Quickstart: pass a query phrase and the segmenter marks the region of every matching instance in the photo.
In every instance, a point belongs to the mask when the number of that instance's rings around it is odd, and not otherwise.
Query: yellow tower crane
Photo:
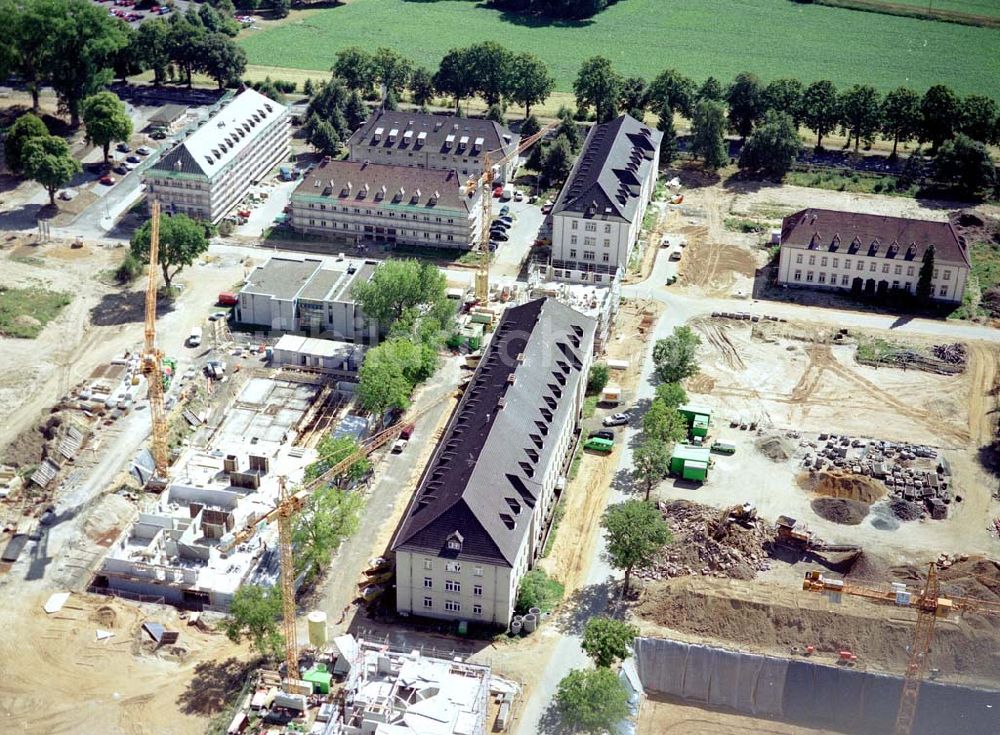
[[[828,579],[818,570],[807,572],[802,587],[806,591],[843,593],[915,609],[917,614],[913,641],[905,674],[895,729],[895,735],[910,735],[916,714],[920,685],[928,669],[930,648],[937,619],[948,617],[953,610],[995,616],[1000,616],[1000,603],[965,597],[946,597],[940,595],[936,565],[931,562],[923,588],[915,595],[897,587],[887,589],[863,586],[844,580]]]
[[[499,169],[520,155],[556,127],[559,123],[553,122],[546,125],[536,133],[521,141],[514,150],[506,154],[500,149],[485,153],[483,160],[483,174],[476,180],[467,181],[466,188],[468,195],[473,195],[478,187],[481,193],[480,247],[480,262],[475,277],[475,298],[484,305],[489,301],[489,269],[490,265],[489,236],[492,214],[493,185]]]
[[[373,452],[399,436],[404,429],[441,402],[450,398],[456,394],[445,394],[441,398],[372,437],[356,451],[337,463],[293,493],[287,487],[285,477],[278,477],[279,492],[277,505],[263,515],[252,519],[218,547],[221,553],[227,554],[238,545],[251,539],[261,524],[276,522],[278,527],[280,563],[280,588],[282,592],[283,618],[283,629],[285,641],[286,678],[298,679],[297,629],[294,582],[295,576],[292,540],[292,521],[304,507],[310,495],[341,475],[356,462],[367,457]]]
[[[151,206],[151,223],[148,274],[145,301],[145,339],[141,362],[141,369],[146,378],[152,425],[151,430],[151,450],[155,467],[155,478],[166,478],[168,461],[167,442],[167,425],[164,404],[162,361],[163,355],[156,345],[156,321],[160,209],[158,200],[153,200]]]

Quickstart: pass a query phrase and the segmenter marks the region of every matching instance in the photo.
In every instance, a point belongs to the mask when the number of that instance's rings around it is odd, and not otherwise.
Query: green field
[[[557,79],[557,90],[569,91],[581,60],[598,53],[612,59],[621,74],[649,77],[671,66],[699,81],[711,75],[726,81],[746,69],[766,80],[789,75],[807,82],[827,77],[841,86],[863,81],[887,90],[904,83],[920,91],[936,83],[948,84],[961,94],[980,93],[1000,99],[1000,30],[990,29],[777,0],[623,0],[589,21],[546,24],[488,9],[471,0],[352,0],[344,6],[295,13],[288,21],[264,30],[246,32],[241,39],[251,64],[328,71],[337,50],[354,45],[369,49],[387,45],[433,70],[447,49],[493,39],[515,51],[533,51],[547,62]],[[953,5],[971,5],[974,0],[954,0]]]
[[[53,291],[38,287],[14,288],[0,287],[0,336],[24,338],[34,338],[40,333],[47,323],[56,317],[63,308],[71,302],[71,296],[65,293]]]
[[[886,4],[911,6],[917,9],[953,12],[997,18],[1000,18],[1000,4],[994,0],[931,0],[886,0]]]

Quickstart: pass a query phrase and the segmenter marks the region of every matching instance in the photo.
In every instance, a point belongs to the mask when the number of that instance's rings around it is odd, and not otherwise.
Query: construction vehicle
[[[947,597],[940,595],[936,564],[932,562],[929,566],[927,576],[923,586],[916,594],[911,593],[902,582],[892,583],[889,588],[878,588],[859,585],[840,579],[828,579],[818,570],[807,572],[803,584],[803,590],[817,592],[828,592],[858,596],[916,610],[917,614],[914,632],[914,639],[906,668],[894,735],[910,735],[916,714],[920,683],[928,671],[930,649],[937,620],[947,618],[953,613],[967,612],[1000,617],[1000,603],[967,597]]]
[[[469,180],[466,184],[466,196],[473,196],[476,190],[480,190],[481,202],[480,262],[475,277],[475,297],[483,306],[489,302],[489,273],[490,253],[489,249],[494,183],[498,170],[516,158],[542,138],[551,130],[557,127],[558,123],[554,122],[546,125],[536,133],[521,141],[515,150],[503,155],[501,150],[487,152],[483,159],[483,173],[478,180]],[[494,155],[500,156],[494,161]]]
[[[456,396],[451,393],[407,417],[407,421],[400,420],[392,426],[374,435],[357,450],[293,493],[288,490],[285,477],[278,477],[279,490],[278,501],[274,508],[259,517],[252,518],[229,538],[224,538],[217,549],[225,556],[239,545],[247,542],[262,524],[276,522],[278,527],[280,583],[283,607],[283,629],[285,641],[286,678],[298,680],[297,626],[295,612],[294,565],[292,543],[292,520],[304,508],[309,497],[318,489],[334,481],[356,462],[366,458],[378,449],[393,441],[420,417],[443,401]],[[384,588],[372,584],[379,592],[370,598],[376,598]],[[362,597],[368,602],[368,598],[363,592]]]
[[[151,430],[151,452],[154,462],[155,471],[149,482],[153,485],[165,485],[168,463],[167,436],[168,431],[164,403],[164,379],[162,366],[163,354],[156,346],[156,330],[155,326],[157,302],[157,280],[159,272],[158,262],[160,209],[158,201],[154,199],[151,204],[151,222],[147,286],[145,298],[145,308],[144,347],[141,359],[141,369],[146,378],[152,425]]]
[[[829,544],[818,538],[814,534],[805,523],[785,515],[780,515],[775,522],[775,538],[774,543],[807,552],[826,552],[830,553],[845,552],[857,552],[862,550],[862,546],[842,544]]]
[[[710,523],[709,530],[712,537],[719,540],[728,534],[729,527],[733,524],[737,524],[747,528],[752,528],[758,516],[756,506],[748,502],[741,505],[735,505],[722,510],[719,517]]]

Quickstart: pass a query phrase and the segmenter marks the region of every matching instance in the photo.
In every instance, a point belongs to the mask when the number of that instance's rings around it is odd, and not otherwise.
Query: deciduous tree
[[[961,110],[960,131],[972,139],[987,144],[997,143],[1000,138],[1000,130],[997,103],[991,98],[981,95],[970,95],[962,101]]]
[[[704,100],[697,104],[692,122],[691,153],[702,159],[706,169],[714,171],[728,163],[728,153],[726,147],[724,135],[725,131],[725,113],[721,103]]]
[[[406,87],[409,81],[412,68],[412,63],[396,51],[386,47],[379,47],[375,52],[372,58],[372,70],[374,80],[388,92],[392,92],[398,97]]]
[[[118,141],[127,141],[132,133],[132,123],[124,105],[113,92],[104,91],[86,98],[83,102],[83,119],[86,129],[86,137],[89,142],[102,148],[104,164],[108,162],[111,143]]]
[[[593,670],[573,670],[560,681],[555,697],[555,704],[563,722],[575,731],[595,735],[616,731],[621,722],[629,716],[628,695],[617,674],[606,668],[600,668]]]
[[[771,110],[789,115],[797,128],[801,123],[802,100],[805,89],[802,83],[796,79],[785,78],[772,81],[763,89],[762,98],[765,110]]]
[[[643,415],[643,438],[657,441],[672,449],[674,444],[684,440],[687,435],[687,425],[685,420],[673,405],[671,406],[661,399],[654,399],[651,403],[649,410]]]
[[[658,551],[672,539],[669,528],[655,506],[643,500],[630,500],[610,506],[605,512],[602,520],[607,546],[607,553],[612,565],[616,568],[625,571],[623,592],[628,589],[631,576],[634,569],[649,563]]]
[[[335,437],[328,433],[317,444],[317,460],[306,467],[305,480],[313,480],[324,474],[332,467],[358,452],[361,448],[359,442],[348,436]],[[338,484],[343,481],[354,482],[362,480],[371,470],[372,464],[366,457],[362,457],[349,465],[345,471],[336,477],[331,478],[331,484]]]
[[[803,93],[801,117],[804,124],[817,133],[817,150],[822,149],[822,140],[824,136],[836,129],[841,119],[840,100],[835,85],[830,81],[824,80],[811,83]]]
[[[721,101],[724,96],[724,91],[718,80],[714,76],[709,76],[698,89],[695,98],[694,103],[702,100],[717,101]]]
[[[764,120],[753,132],[741,151],[738,165],[741,169],[758,173],[768,177],[780,180],[794,163],[801,147],[797,129],[789,115],[770,110],[766,114]]]
[[[661,168],[670,166],[677,154],[678,150],[678,145],[676,132],[673,118],[674,116],[672,111],[668,109],[663,109],[658,116],[657,127],[663,134],[661,141],[659,157],[659,164]]]
[[[687,402],[688,398],[686,391],[679,382],[670,382],[657,385],[655,391],[656,399],[661,401],[670,408],[675,408]]]
[[[619,104],[620,111],[628,114],[638,120],[642,121],[645,115],[647,104],[647,88],[645,80],[640,77],[629,77],[623,81],[621,97]]]
[[[345,491],[333,486],[327,486],[314,492],[307,500],[304,508],[295,516],[292,538],[295,549],[295,564],[297,572],[304,572],[307,579],[313,578],[329,566],[333,555],[343,540],[356,532],[360,513],[364,504],[364,497],[358,493]]]
[[[609,380],[609,371],[607,365],[603,363],[595,363],[589,368],[586,391],[590,395],[599,395],[607,385]]]
[[[26,113],[18,118],[7,132],[4,141],[6,166],[13,172],[19,174],[24,171],[24,160],[23,153],[25,144],[29,139],[49,136],[49,132],[44,122],[38,117],[32,113]]]
[[[334,127],[330,122],[320,119],[310,119],[307,132],[308,142],[320,153],[327,156],[335,156],[339,153],[341,145],[341,140]]]
[[[605,616],[589,618],[584,629],[581,647],[594,662],[597,667],[607,669],[611,667],[618,661],[623,661],[630,655],[634,638],[639,635],[639,629],[635,626],[624,621]]]
[[[337,52],[335,61],[331,69],[334,76],[342,80],[348,89],[358,91],[364,94],[370,91],[374,74],[374,59],[370,53],[358,47],[350,47]]]
[[[613,68],[611,61],[604,57],[596,56],[583,62],[573,86],[578,108],[582,111],[594,106],[598,124],[615,118],[624,80]]]
[[[657,438],[650,437],[645,439],[633,453],[633,469],[632,473],[634,480],[645,487],[645,500],[649,500],[653,488],[669,474],[672,446],[665,443]]]
[[[277,661],[284,652],[283,636],[279,627],[283,609],[280,589],[276,586],[264,587],[260,585],[244,584],[236,590],[230,607],[229,616],[222,625],[227,637],[235,643],[241,642],[244,637],[248,638],[256,651],[263,656]]]
[[[49,194],[50,204],[55,204],[55,192],[70,182],[74,176],[82,172],[81,164],[71,155],[69,147],[65,140],[57,136],[44,135],[30,138],[23,143],[21,159],[24,174],[43,186]]]
[[[354,300],[368,318],[377,320],[387,330],[411,308],[422,312],[429,310],[433,305],[446,298],[446,278],[442,271],[432,264],[411,259],[390,259],[383,263],[368,282],[356,284],[351,291]]]
[[[160,217],[158,259],[165,285],[169,290],[173,278],[182,270],[207,250],[209,244],[203,225],[184,214],[175,214],[170,217]],[[151,221],[147,221],[134,233],[131,242],[131,249],[134,255],[145,263],[149,263],[149,253]]]
[[[542,178],[547,185],[552,185],[562,181],[568,176],[572,167],[572,150],[566,136],[560,135],[546,148],[542,161],[541,172]]]
[[[935,180],[951,187],[963,196],[974,198],[993,188],[997,182],[996,167],[983,143],[973,140],[964,134],[960,134],[942,144],[938,150],[935,159]]]
[[[433,101],[435,93],[432,74],[425,67],[415,67],[410,75],[409,86],[412,102],[424,109]]]
[[[887,94],[883,101],[881,110],[882,130],[883,135],[893,140],[891,158],[896,158],[897,150],[899,142],[907,142],[915,138],[920,128],[920,97],[913,91],[905,87],[900,87]]]
[[[649,108],[658,114],[668,109],[688,117],[692,115],[696,95],[693,81],[671,67],[659,73],[649,85],[646,95]],[[722,98],[720,89],[718,98]]]
[[[873,143],[875,138],[881,127],[881,110],[882,100],[876,89],[869,85],[860,85],[856,84],[843,93],[840,102],[843,126],[848,133],[848,143],[853,137],[855,152],[863,139],[868,147]]]
[[[962,109],[960,100],[954,92],[949,87],[942,85],[934,85],[927,90],[921,101],[921,123],[920,140],[929,142],[935,150],[946,140],[953,136],[961,121]]]
[[[544,101],[551,93],[555,85],[555,81],[544,62],[533,54],[525,52],[513,57],[509,85],[509,96],[511,100],[525,108],[525,120],[531,116],[531,107]]]
[[[469,65],[470,59],[466,49],[455,48],[448,51],[444,56],[434,77],[434,86],[440,93],[452,97],[455,102],[456,114],[461,114],[461,102],[472,95],[475,91],[475,82]]]
[[[933,295],[933,275],[935,267],[935,248],[933,244],[929,244],[924,253],[916,287],[915,294],[918,300],[925,303],[930,301]]]
[[[246,69],[247,59],[245,51],[224,33],[214,32],[205,35],[201,41],[202,58],[200,68],[210,77],[216,81],[220,90],[225,86],[237,82]]]
[[[154,77],[153,81],[155,86],[161,85],[166,77],[166,70],[172,59],[170,29],[164,19],[156,19],[141,23],[132,41],[129,51],[142,67],[153,71]]]
[[[664,382],[678,382],[697,373],[699,369],[697,364],[696,355],[697,347],[702,343],[700,338],[689,326],[677,326],[670,337],[658,340],[654,346],[653,356],[657,377]]]
[[[728,118],[731,129],[735,131],[744,143],[752,131],[754,126],[762,117],[765,110],[762,85],[756,75],[748,72],[739,73],[727,91],[726,100],[728,107]]]

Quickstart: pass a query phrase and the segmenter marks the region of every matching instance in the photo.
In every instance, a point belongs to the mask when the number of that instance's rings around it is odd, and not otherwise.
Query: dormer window
[[[456,530],[447,537],[446,544],[448,551],[454,551],[461,552],[464,539],[461,533]]]

